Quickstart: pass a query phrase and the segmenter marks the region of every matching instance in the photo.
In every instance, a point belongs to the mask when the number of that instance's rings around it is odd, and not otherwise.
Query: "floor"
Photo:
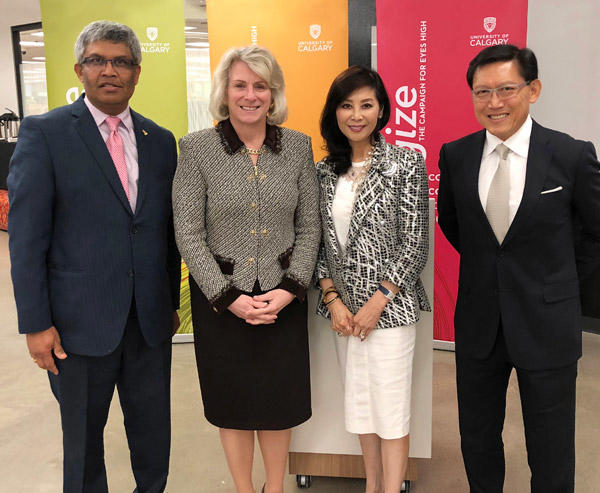
[[[9,273],[8,238],[6,232],[0,232],[0,360],[3,366],[0,375],[0,492],[57,493],[61,490],[61,437],[58,408],[50,392],[46,375],[33,364],[28,356],[24,337],[17,334],[15,309]],[[192,345],[178,343],[174,346],[172,378],[173,426],[171,471],[167,491],[171,493],[204,492],[235,492],[221,449],[217,430],[204,419],[197,380]],[[411,482],[412,493],[455,493],[468,491],[460,454],[457,421],[454,358],[452,352],[434,351],[433,421],[432,459],[418,459],[418,480]],[[600,335],[584,333],[584,354],[579,366],[577,424],[577,464],[576,493],[595,493],[600,491],[600,361]],[[507,466],[505,492],[528,492],[529,472],[526,460],[517,385],[513,375],[508,394],[507,415],[504,437]],[[117,493],[130,492],[134,487],[118,401],[114,400],[107,427],[105,443],[110,490]],[[286,477],[285,492],[308,491],[319,493],[364,493],[364,481],[314,477],[310,490],[298,490],[294,475]],[[257,451],[254,480],[258,492],[264,480],[260,457]]]

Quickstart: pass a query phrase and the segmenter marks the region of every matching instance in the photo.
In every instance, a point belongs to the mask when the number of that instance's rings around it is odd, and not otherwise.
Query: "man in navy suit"
[[[462,454],[472,493],[502,493],[505,469],[502,437],[508,380],[513,367],[518,379],[533,493],[566,493],[574,491],[575,448],[574,444],[577,361],[581,355],[579,280],[588,277],[600,264],[600,168],[593,145],[538,125],[529,115],[529,106],[538,99],[541,89],[536,58],[531,50],[500,44],[483,50],[469,64],[467,75],[476,117],[485,129],[443,146],[440,153],[439,224],[448,240],[460,254],[459,290],[455,316],[457,385]],[[574,240],[576,228],[580,232],[577,244]]]
[[[171,185],[176,166],[176,146],[173,134],[128,108],[140,73],[141,51],[138,39],[129,27],[104,20],[85,26],[77,41],[75,70],[86,91],[75,103],[23,120],[8,179],[10,204],[9,227],[12,274],[20,332],[27,334],[27,345],[34,362],[49,373],[51,388],[60,405],[64,454],[64,492],[108,492],[104,458],[103,431],[116,385],[124,417],[137,492],[164,492],[168,472],[170,443],[170,386],[171,336],[179,324],[176,312],[179,302],[180,260],[174,241],[171,205]]]

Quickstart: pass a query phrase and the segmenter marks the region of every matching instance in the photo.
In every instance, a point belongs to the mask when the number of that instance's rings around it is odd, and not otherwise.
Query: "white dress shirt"
[[[133,212],[135,212],[137,199],[139,171],[137,146],[133,123],[129,106],[120,114],[116,116],[122,120],[118,128],[118,132],[123,142],[124,152],[127,170],[129,194],[129,202]],[[94,106],[87,97],[83,100],[90,111],[105,143],[110,135],[110,130],[108,125],[105,120],[109,116]]]
[[[528,152],[532,126],[532,120],[529,114],[526,120],[519,130],[505,141],[486,131],[486,140],[483,151],[481,164],[479,172],[478,187],[479,195],[482,207],[486,209],[487,199],[492,180],[498,167],[499,155],[495,151],[498,144],[502,143],[510,149],[507,159],[509,165],[510,175],[509,208],[509,225],[513,221],[522,199],[525,184]]]

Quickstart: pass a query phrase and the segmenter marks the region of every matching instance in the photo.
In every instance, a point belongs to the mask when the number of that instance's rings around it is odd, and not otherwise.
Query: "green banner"
[[[125,24],[132,28],[140,40],[142,51],[141,74],[133,97],[129,103],[133,109],[173,132],[177,140],[188,133],[186,70],[183,0],[164,0],[158,1],[136,0],[121,1],[113,0],[78,0],[40,0],[45,46],[48,105],[50,109],[74,102],[81,94],[83,87],[73,70],[75,62],[74,47],[78,35],[87,24],[97,20],[109,20]],[[188,333],[192,331],[186,266],[182,264],[182,294],[180,316],[182,322],[179,333]]]
[[[78,98],[83,88],[72,68],[75,62],[74,44],[83,27],[96,20],[109,20],[125,24],[132,28],[140,40],[142,51],[141,76],[130,104],[133,109],[173,132],[177,140],[187,133],[187,103],[183,0],[168,0],[154,1],[140,0],[116,1],[80,0],[76,2],[69,0],[40,0],[45,47],[47,88],[49,109],[70,103]]]

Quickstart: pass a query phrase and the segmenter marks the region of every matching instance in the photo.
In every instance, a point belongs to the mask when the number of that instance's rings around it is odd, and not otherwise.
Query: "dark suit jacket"
[[[460,267],[458,297],[455,315],[456,351],[475,358],[484,358],[493,347],[500,321],[510,356],[517,366],[527,369],[557,368],[573,363],[581,356],[580,308],[578,275],[584,278],[600,264],[600,167],[592,144],[575,140],[566,134],[547,129],[534,122],[530,141],[524,193],[518,211],[502,244],[498,244],[479,199],[478,178],[485,138],[484,130],[442,146],[439,165],[441,173],[438,202],[439,224],[447,238],[460,254]],[[578,248],[577,263],[574,236],[574,220],[580,221],[582,233]],[[542,193],[559,187],[563,189],[549,193]]]
[[[600,319],[600,267],[595,269],[587,278],[580,281],[580,286],[582,309],[582,314],[585,316]]]
[[[112,352],[120,342],[134,297],[140,326],[146,341],[153,346],[170,338],[174,311],[179,302],[180,258],[174,242],[171,205],[171,185],[176,166],[176,145],[172,133],[131,110],[138,150],[139,174],[137,208],[133,214],[107,147],[82,97],[71,105],[58,108],[43,115],[27,117],[23,120],[16,149],[11,161],[8,182],[10,204],[9,223],[11,269],[18,315],[19,331],[23,333],[42,331],[54,325],[59,331],[65,351],[84,355],[99,356]]]

